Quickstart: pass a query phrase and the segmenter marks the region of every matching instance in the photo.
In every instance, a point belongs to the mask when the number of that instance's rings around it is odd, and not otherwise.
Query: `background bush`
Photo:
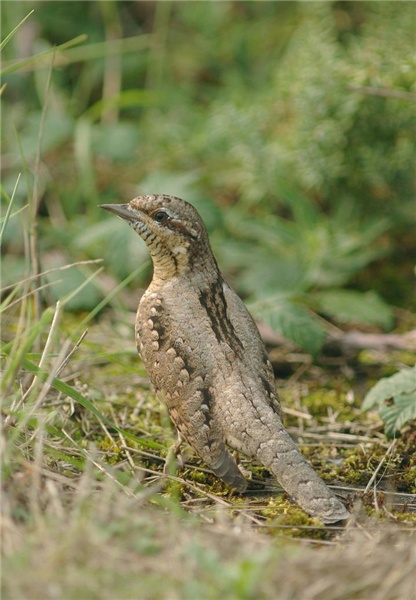
[[[147,256],[146,248],[125,224],[99,211],[98,203],[126,201],[141,193],[166,193],[180,196],[194,203],[203,215],[223,270],[257,316],[313,354],[318,352],[326,333],[321,317],[338,322],[390,329],[395,325],[391,305],[414,309],[413,280],[414,250],[414,181],[415,61],[413,49],[416,7],[412,2],[379,2],[216,2],[120,2],[12,2],[2,3],[2,39],[34,8],[33,12],[3,50],[3,187],[10,197],[18,172],[27,170],[17,190],[15,208],[23,207],[33,192],[33,176],[41,116],[52,53],[23,67],[18,62],[57,47],[44,125],[39,173],[39,238],[44,269],[81,259],[104,257],[106,275],[96,279],[69,303],[72,310],[92,309],[116,282],[133,271]],[[5,233],[4,284],[17,280],[24,271],[22,224],[13,217]],[[49,288],[56,299],[80,284],[90,272],[74,269],[58,274],[63,281]],[[88,36],[62,51],[59,46],[83,34]],[[142,276],[143,287],[151,276],[150,267]]]

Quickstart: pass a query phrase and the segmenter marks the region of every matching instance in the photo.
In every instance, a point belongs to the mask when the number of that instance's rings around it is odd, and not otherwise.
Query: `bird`
[[[256,324],[241,299],[225,281],[212,251],[204,222],[194,206],[186,201],[170,195],[153,194],[140,196],[125,204],[105,204],[99,206],[126,221],[146,243],[153,262],[153,277],[138,306],[135,328],[137,349],[157,395],[166,405],[170,418],[178,432],[178,438],[168,453],[168,457],[179,456],[181,445],[186,441],[218,478],[240,493],[246,490],[247,482],[234,454],[239,453],[264,465],[276,478],[285,491],[305,512],[327,524],[346,522],[351,515],[303,456],[283,425],[281,408],[275,385],[273,369]]]

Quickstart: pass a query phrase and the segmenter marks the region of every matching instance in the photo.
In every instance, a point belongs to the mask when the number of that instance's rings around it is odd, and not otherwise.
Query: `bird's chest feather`
[[[174,301],[159,292],[151,292],[144,295],[138,309],[136,321],[136,340],[137,348],[155,388],[167,395],[168,400],[174,395],[179,396],[189,395],[191,388],[195,387],[194,382],[198,384],[205,374],[205,368],[201,353],[198,349],[198,340],[193,329],[194,320],[189,302],[184,298]]]

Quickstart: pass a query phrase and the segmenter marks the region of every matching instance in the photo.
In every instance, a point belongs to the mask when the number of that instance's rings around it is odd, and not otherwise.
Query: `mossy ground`
[[[282,380],[277,382],[285,412],[285,424],[298,443],[303,453],[326,482],[334,487],[352,510],[357,500],[365,514],[372,515],[377,508],[380,520],[414,523],[413,503],[400,496],[393,504],[391,493],[412,494],[416,493],[416,437],[408,426],[385,462],[376,480],[379,500],[375,508],[373,486],[370,493],[362,493],[386,452],[390,442],[383,436],[383,426],[376,413],[365,413],[360,408],[362,397],[353,390],[368,385],[364,377],[368,362],[359,357],[357,367],[361,373],[358,386],[353,369],[348,376],[340,375],[340,370],[329,370],[315,364],[292,383]],[[108,335],[112,327],[108,323],[96,328],[89,341],[88,360],[84,363],[82,349],[79,356],[83,367],[77,378],[77,385],[109,419],[146,441],[160,443],[159,450],[144,447],[127,439],[121,439],[116,430],[99,423],[89,412],[79,406],[70,416],[63,400],[61,411],[75,439],[85,448],[93,442],[104,462],[126,473],[140,472],[144,483],[148,477],[152,481],[162,472],[167,451],[176,436],[164,406],[151,392],[145,371],[134,351],[129,352],[128,341],[121,349],[122,339],[114,343],[117,334],[113,331],[106,345],[113,350],[108,352],[102,340],[103,326]],[[336,533],[319,529],[320,521],[310,518],[287,498],[264,467],[243,460],[243,466],[253,474],[246,494],[239,496],[212,474],[190,449],[185,447],[185,468],[178,474],[179,480],[165,484],[163,494],[168,497],[172,494],[189,509],[193,500],[204,499],[204,507],[215,506],[216,498],[224,500],[230,515],[246,510],[269,532],[284,530],[286,536],[326,539]],[[374,377],[374,363],[369,366],[370,377]],[[397,355],[397,363],[402,362],[403,356]]]

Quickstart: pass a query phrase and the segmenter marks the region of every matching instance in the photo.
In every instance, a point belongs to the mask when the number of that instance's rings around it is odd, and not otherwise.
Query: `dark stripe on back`
[[[227,305],[223,290],[223,282],[220,276],[217,281],[206,291],[200,292],[199,299],[201,305],[206,311],[211,323],[212,329],[218,341],[227,343],[234,351],[239,356],[244,349],[243,344],[237,335],[233,325],[229,319],[227,309]]]
[[[260,378],[262,382],[264,388],[266,392],[269,396],[275,396],[276,392],[275,391],[267,380],[266,378],[261,375],[260,374]]]

